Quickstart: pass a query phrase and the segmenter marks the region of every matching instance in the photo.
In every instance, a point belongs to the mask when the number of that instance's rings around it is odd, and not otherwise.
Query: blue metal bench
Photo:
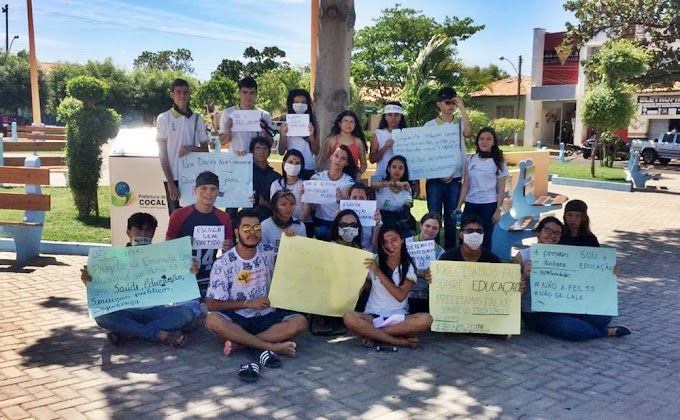
[[[632,151],[630,154],[627,167],[625,168],[626,178],[627,181],[632,181],[636,188],[645,188],[646,180],[656,180],[660,179],[660,173],[655,173],[648,170],[642,170],[639,163],[640,155],[638,151]]]
[[[13,238],[15,243],[17,261],[24,261],[39,256],[44,222],[45,218],[45,212],[50,210],[50,196],[42,194],[41,185],[50,185],[50,170],[46,168],[40,168],[40,160],[36,155],[26,158],[25,167],[14,167],[0,166],[0,182],[7,184],[25,185],[25,193],[0,193],[0,209],[24,210],[24,217],[22,222],[14,222],[0,221],[0,232]]]

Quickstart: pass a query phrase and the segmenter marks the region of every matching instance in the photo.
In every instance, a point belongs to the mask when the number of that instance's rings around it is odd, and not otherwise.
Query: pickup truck
[[[668,164],[671,159],[680,159],[680,133],[673,130],[653,140],[634,140],[632,143],[632,150],[639,152],[643,160],[647,164],[653,164],[657,158],[662,165]]]

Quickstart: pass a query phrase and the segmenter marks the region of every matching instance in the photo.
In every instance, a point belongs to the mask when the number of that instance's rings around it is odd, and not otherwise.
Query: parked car
[[[585,141],[581,147],[582,154],[585,159],[590,159],[592,155],[592,152],[595,141],[596,135],[593,135]],[[625,141],[620,145],[616,159],[626,160],[629,159],[630,147]],[[600,144],[598,144],[598,150],[596,150],[595,158],[599,160],[601,156]]]
[[[664,134],[653,140],[636,140],[632,142],[632,150],[638,151],[643,160],[647,164],[653,164],[657,158],[662,165],[667,165],[671,159],[680,159],[680,133],[674,130]]]

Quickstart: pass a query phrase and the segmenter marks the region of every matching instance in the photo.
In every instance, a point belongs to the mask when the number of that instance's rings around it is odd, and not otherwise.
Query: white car
[[[680,133],[676,132],[676,130],[672,130],[656,139],[644,141],[637,140],[633,141],[632,150],[638,151],[646,164],[652,164],[657,158],[663,166],[669,163],[671,159],[680,159]]]

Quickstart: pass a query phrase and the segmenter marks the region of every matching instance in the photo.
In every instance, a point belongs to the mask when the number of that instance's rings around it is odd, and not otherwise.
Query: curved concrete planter
[[[111,248],[110,244],[88,243],[64,242],[48,241],[42,240],[40,250],[41,254],[75,255],[87,256],[91,247],[99,248],[104,247]],[[0,238],[0,251],[7,252],[16,252],[15,242],[9,238]]]
[[[595,180],[591,180],[568,178],[560,177],[556,175],[551,175],[551,183],[559,185],[576,186],[580,187],[602,189],[608,190],[632,192],[632,183],[628,181],[622,183],[620,182],[614,182]]]

